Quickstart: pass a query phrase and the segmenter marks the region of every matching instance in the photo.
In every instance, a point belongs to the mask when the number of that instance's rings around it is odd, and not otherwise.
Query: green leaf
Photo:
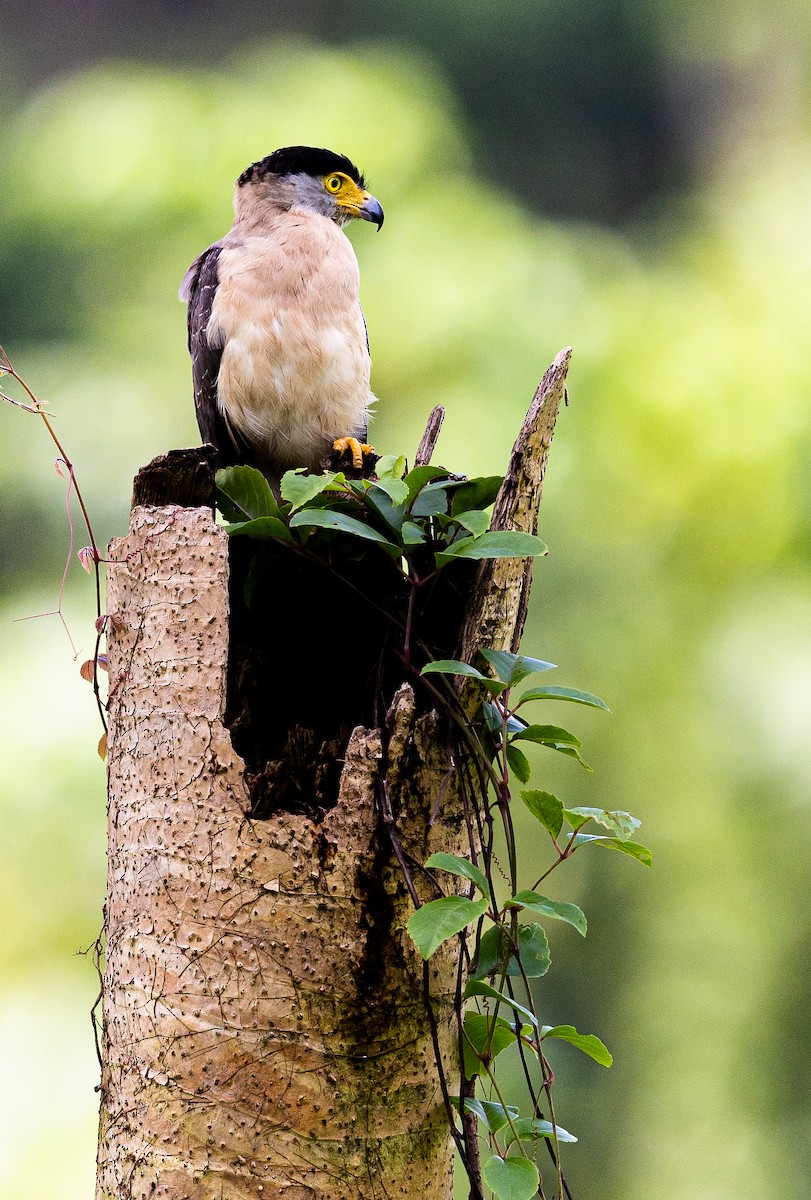
[[[518,892],[508,903],[508,907],[516,906],[545,916],[563,921],[573,926],[582,936],[586,937],[587,927],[587,922],[584,914],[578,906],[572,903],[551,900],[531,890],[524,890]]]
[[[540,1181],[539,1173],[535,1164],[526,1158],[514,1156],[504,1159],[494,1154],[483,1166],[483,1180],[499,1200],[533,1200],[537,1193]]]
[[[393,478],[399,481],[402,480],[406,465],[406,459],[404,455],[396,455],[391,454],[381,456],[377,461],[375,465],[375,473],[378,477],[377,482],[389,478]]]
[[[474,1112],[481,1120],[486,1120],[485,1114],[480,1101],[474,1097],[462,1097],[455,1095],[449,1095],[448,1099],[453,1107],[460,1113],[465,1112]]]
[[[592,768],[585,760],[576,747],[568,743],[561,743],[549,741],[543,743],[545,747],[575,760],[586,770],[591,772]]]
[[[443,552],[437,553],[436,560],[438,566],[444,565],[455,558],[461,558],[478,560],[517,557],[521,558],[541,555],[547,553],[547,548],[541,540],[533,535],[517,531],[490,531],[478,537],[463,538],[455,542]]]
[[[223,518],[229,528],[231,524],[241,522],[245,520],[246,514],[239,508],[217,487],[215,490],[215,504],[216,510]]]
[[[402,479],[396,478],[380,478],[373,482],[372,492],[376,489],[382,491],[387,494],[394,505],[399,506],[404,505],[408,498],[408,486]]]
[[[511,976],[522,976],[522,971],[529,978],[538,978],[546,974],[551,964],[551,957],[545,932],[538,923],[519,926],[518,943],[521,966],[516,958],[506,931],[496,926],[491,927],[480,937],[478,965],[472,977],[479,980],[489,975],[503,971],[506,963],[507,974]]]
[[[447,491],[444,487],[438,485],[429,485],[420,490],[411,503],[409,509],[412,517],[421,517],[426,518],[443,514],[447,514],[449,504]]]
[[[474,536],[479,536],[486,532],[489,528],[490,518],[489,514],[480,510],[475,509],[463,512],[454,515],[454,519]]]
[[[484,1121],[491,1132],[496,1133],[506,1125],[510,1119],[515,1120],[519,1112],[518,1107],[509,1105],[505,1106],[496,1102],[480,1100],[474,1097],[465,1097],[461,1106],[459,1097],[453,1096],[449,1098],[458,1111],[467,1111],[475,1113],[480,1119]]]
[[[545,745],[569,744],[576,747],[580,747],[582,742],[573,734],[561,727],[550,725],[530,725],[522,727],[513,737],[513,741],[523,740]]]
[[[571,825],[572,829],[576,832],[586,825],[591,819],[591,817],[580,813],[576,810],[563,809],[563,815],[567,822]]]
[[[517,1117],[519,1110],[517,1106],[504,1105],[491,1101],[479,1101],[480,1105],[484,1113],[484,1118],[490,1130],[496,1132],[507,1124],[509,1120]]]
[[[574,848],[591,843],[610,849],[619,851],[635,859],[647,867],[652,866],[652,858],[650,850],[642,845],[631,841],[608,837],[578,833],[572,840]]]
[[[443,942],[466,927],[485,913],[489,902],[487,898],[475,901],[464,897],[450,896],[428,902],[412,914],[406,925],[407,930],[423,958],[427,960]]]
[[[497,705],[490,701],[484,701],[482,707],[483,714],[487,728],[496,740],[500,742],[500,739],[503,725],[501,713]]]
[[[260,540],[278,539],[289,543],[293,540],[286,522],[278,517],[266,516],[242,522],[235,522],[226,527],[229,536],[246,536]]]
[[[385,523],[395,534],[399,541],[405,514],[404,506],[398,502],[394,502],[388,491],[375,484],[366,492],[365,499],[366,503],[380,516]],[[400,481],[391,481],[399,483],[403,486]]]
[[[413,521],[405,520],[402,525],[401,534],[404,546],[411,546],[424,544],[426,540],[426,536],[424,530]]]
[[[408,488],[409,496],[409,503],[433,480],[441,478],[447,479],[449,474],[447,469],[430,464],[425,464],[411,470],[405,477],[405,482]]]
[[[487,1066],[483,1058],[486,1051],[488,1063],[505,1049],[516,1042],[517,1036],[512,1027],[500,1017],[494,1017],[474,1012],[466,1012],[464,1019],[463,1055],[465,1078],[470,1080],[476,1075],[486,1074]]]
[[[464,998],[468,999],[477,996],[483,996],[507,1005],[513,1009],[519,1016],[523,1017],[524,1021],[536,1029],[538,1028],[538,1022],[531,1010],[522,1005],[507,994],[500,993],[497,989],[479,980],[472,979],[467,982],[464,992]]]
[[[420,675],[435,673],[457,676],[463,676],[473,678],[482,683],[492,695],[498,695],[504,690],[504,686],[498,682],[484,675],[476,668],[459,660],[448,659],[444,660],[436,660],[425,665],[421,670]]]
[[[596,1035],[591,1034],[581,1035],[572,1025],[560,1025],[552,1027],[546,1026],[541,1027],[541,1039],[554,1038],[567,1041],[588,1055],[598,1063],[606,1067],[611,1067],[613,1060],[612,1056],[604,1044]]]
[[[318,475],[303,474],[301,468],[294,471],[287,471],[281,478],[280,489],[283,499],[291,503],[292,511],[299,509],[324,491],[334,478],[333,473],[328,472]]]
[[[402,551],[371,526],[345,513],[327,509],[303,509],[290,518],[290,528],[300,528],[319,527],[348,533],[358,538],[376,543],[399,555]]]
[[[526,1139],[535,1139],[539,1137],[555,1138],[562,1143],[575,1143],[579,1140],[560,1126],[553,1126],[551,1122],[543,1119],[526,1117],[513,1119],[511,1126],[505,1133],[505,1144],[509,1147],[517,1138]],[[506,1116],[503,1124],[507,1124]]]
[[[555,668],[555,664],[538,659],[509,652],[482,648],[480,652],[493,668],[497,677],[506,684],[513,685],[519,683],[530,674]]]
[[[242,465],[228,467],[217,471],[215,478],[216,486],[221,495],[241,514],[250,519],[262,517],[279,515],[279,507],[266,478],[260,471],[253,467]],[[223,512],[226,517],[233,515]]]
[[[563,806],[561,801],[553,794],[540,790],[522,790],[520,794],[523,802],[530,811],[556,839],[562,829],[563,815]]]
[[[554,699],[578,703],[593,707],[602,709],[607,712],[611,711],[605,703],[598,697],[589,693],[570,688],[555,686],[531,688],[521,696],[518,706],[526,702],[545,699]]]
[[[627,812],[620,810],[609,811],[597,808],[575,807],[566,811],[566,816],[573,828],[580,828],[589,820],[593,820],[609,829],[622,841],[627,841],[641,827],[641,821]],[[573,816],[583,819],[576,826],[571,817]]]
[[[471,977],[478,980],[495,973],[504,963],[507,950],[507,944],[503,937],[503,931],[496,926],[492,926],[483,933],[479,941],[477,966]]]
[[[430,662],[422,668],[420,674],[436,673],[472,677],[484,681],[488,678],[478,669],[460,660],[450,659],[443,659]]]
[[[489,895],[489,887],[487,879],[483,872],[479,867],[468,860],[453,854],[438,852],[431,855],[426,862],[425,866],[444,870],[459,877],[466,878],[475,884],[483,894]]]
[[[533,923],[519,927],[519,943],[520,965],[514,956],[509,961],[507,971],[508,975],[525,975],[529,978],[539,978],[547,973],[551,964],[551,956],[545,931],[539,924]]]
[[[503,482],[503,477],[499,476],[477,477],[462,482],[453,491],[452,500],[451,515],[455,517],[464,512],[472,510],[483,510],[489,508],[493,503]]]
[[[506,754],[508,765],[520,782],[525,783],[529,781],[531,774],[531,768],[529,762],[523,752],[513,745],[509,743],[506,748]]]

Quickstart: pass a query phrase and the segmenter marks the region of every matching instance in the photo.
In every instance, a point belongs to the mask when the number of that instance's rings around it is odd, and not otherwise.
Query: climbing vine
[[[539,538],[521,531],[490,531],[490,509],[502,481],[500,477],[467,479],[427,463],[408,471],[404,457],[386,456],[377,461],[375,478],[355,479],[340,471],[286,473],[275,494],[261,473],[249,467],[231,467],[217,473],[218,505],[232,537],[257,539],[318,563],[356,589],[356,562],[367,555],[387,564],[389,585],[362,599],[385,617],[393,632],[389,647],[404,675],[446,714],[460,754],[462,785],[470,818],[468,855],[434,853],[423,865],[437,896],[421,904],[409,867],[396,842],[396,813],[385,820],[415,908],[406,929],[426,962],[444,942],[457,937],[460,951],[455,1010],[458,1024],[459,1083],[453,1088],[437,1058],[451,1128],[474,1198],[490,1194],[503,1200],[560,1200],[571,1195],[562,1170],[561,1144],[578,1140],[557,1122],[547,1047],[552,1040],[566,1041],[606,1068],[613,1058],[599,1037],[566,1024],[543,1025],[536,982],[550,971],[551,957],[544,922],[561,920],[586,937],[587,917],[575,903],[550,899],[540,889],[551,873],[590,847],[613,850],[649,866],[651,853],[635,839],[640,820],[625,811],[570,806],[548,791],[531,786],[533,770],[524,750],[530,744],[567,757],[587,771],[579,738],[564,726],[536,721],[537,706],[560,702],[609,711],[601,698],[571,687],[542,684],[521,688],[528,678],[555,669],[551,662],[482,645],[472,663],[434,655],[424,601],[446,575],[465,580],[464,566],[488,558],[526,558],[547,552]],[[518,887],[522,864],[512,816],[516,800],[527,810],[549,848],[548,860],[529,890]],[[517,1056],[530,1100],[525,1109],[507,1101],[497,1070],[501,1056]],[[554,1194],[544,1180],[537,1152],[545,1146],[553,1166]],[[537,860],[537,840],[532,841],[532,863]]]

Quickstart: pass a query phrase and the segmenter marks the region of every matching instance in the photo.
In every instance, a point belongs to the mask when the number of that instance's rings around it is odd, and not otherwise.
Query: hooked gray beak
[[[372,196],[368,194],[360,208],[358,214],[362,219],[375,223],[379,232],[384,220],[384,214],[381,204]]]

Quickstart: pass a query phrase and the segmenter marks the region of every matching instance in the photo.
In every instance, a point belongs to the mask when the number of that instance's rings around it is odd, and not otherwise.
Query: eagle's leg
[[[359,471],[363,469],[365,456],[374,454],[374,447],[360,441],[353,436],[335,439],[333,443],[333,449],[339,456],[347,452],[351,453],[353,467]]]

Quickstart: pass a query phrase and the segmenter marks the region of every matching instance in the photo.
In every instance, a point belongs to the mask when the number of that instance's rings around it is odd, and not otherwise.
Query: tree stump
[[[447,722],[404,683],[396,687],[377,726],[353,726],[339,749],[334,798],[256,812],[243,758],[236,752],[225,719],[229,684],[229,551],[226,532],[214,522],[204,478],[207,460],[197,451],[189,494],[196,508],[168,501],[173,485],[140,484],[128,535],[110,545],[108,572],[109,742],[109,865],[104,927],[103,1040],[97,1200],[273,1200],[356,1200],[384,1196],[451,1200],[453,1145],[447,1113],[447,1090],[459,1092],[454,1000],[458,957],[454,938],[424,965],[404,929],[413,907],[400,859],[407,860],[419,896],[436,895],[417,866],[436,850],[464,853],[468,838],[457,763],[450,758]],[[571,352],[563,351],[545,375],[521,432],[494,512],[494,526],[535,532],[545,463]],[[455,620],[458,653],[469,658],[478,645],[515,649],[526,613],[531,565],[523,559],[482,563]],[[292,611],[285,636],[298,639],[307,671],[307,636]]]

